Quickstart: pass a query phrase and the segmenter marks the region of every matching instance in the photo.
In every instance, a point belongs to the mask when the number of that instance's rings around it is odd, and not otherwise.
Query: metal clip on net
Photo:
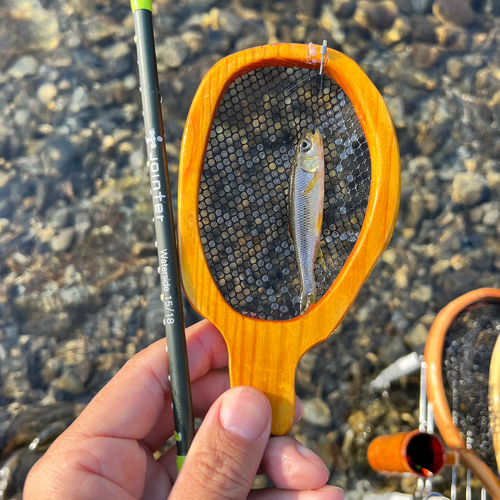
[[[323,70],[327,54],[327,40],[324,40],[321,49],[321,64],[319,74],[321,75],[323,74]]]

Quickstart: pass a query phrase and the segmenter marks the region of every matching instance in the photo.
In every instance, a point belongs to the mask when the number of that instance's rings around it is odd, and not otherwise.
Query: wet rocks
[[[164,71],[169,68],[176,68],[180,67],[188,55],[189,51],[187,43],[179,37],[169,37],[164,41],[166,42],[159,47],[159,71]]]
[[[410,0],[410,3],[412,7],[414,12],[418,14],[427,14],[430,9],[432,5],[432,0]]]
[[[462,61],[458,58],[451,58],[447,60],[446,65],[447,71],[450,77],[456,80],[458,80],[462,77],[464,68],[464,65]]]
[[[441,54],[441,50],[437,47],[432,45],[426,44],[414,44],[412,48],[412,57],[413,65],[418,69],[426,69],[430,68],[435,65],[438,61]]]
[[[41,85],[37,91],[37,96],[40,101],[44,104],[48,105],[57,94],[57,89],[54,85],[50,83],[46,83],[46,84]]]
[[[84,39],[90,42],[100,42],[112,36],[116,31],[117,27],[113,19],[106,16],[97,16],[91,19],[85,20],[80,25],[82,34]]]
[[[472,9],[470,0],[436,0],[433,5],[433,12],[436,16],[439,19],[446,22],[450,22],[457,25],[464,26],[479,22],[478,15]]]
[[[417,323],[411,330],[408,335],[405,336],[405,341],[409,347],[413,351],[419,351],[423,350],[428,334],[428,329],[421,323]]]
[[[313,348],[299,363],[296,388],[304,403],[304,417],[292,430],[298,440],[317,451],[331,467],[331,481],[344,487],[349,498],[360,498],[366,489],[362,480],[394,490],[412,486],[371,473],[366,464],[366,447],[375,435],[415,428],[418,402],[418,376],[394,383],[386,396],[370,393],[368,384],[384,367],[413,350],[421,351],[433,317],[447,302],[478,286],[498,286],[500,217],[499,64],[493,55],[500,35],[496,2],[483,9],[480,2],[432,0],[301,2],[299,8],[294,3],[253,0],[233,1],[158,2],[155,30],[172,187],[175,188],[183,125],[196,87],[211,66],[227,54],[258,44],[282,42],[320,43],[326,35],[329,45],[354,58],[382,93],[397,130],[401,154],[403,188],[399,218],[392,241],[359,294],[350,312],[328,341]],[[99,1],[69,3],[7,0],[0,23],[1,66],[0,174],[0,448],[12,461],[8,495],[20,499],[25,463],[30,444],[41,434],[42,450],[70,417],[61,415],[46,423],[42,416],[61,406],[85,404],[133,354],[164,335],[162,309],[157,290],[156,262],[145,155],[132,20],[128,6]],[[41,425],[35,432],[13,423],[22,414]],[[187,323],[198,320],[185,302]]]
[[[58,46],[60,39],[60,34],[57,14],[50,10],[44,8],[38,0],[30,0],[20,3],[13,0],[6,0],[5,3],[8,15],[2,16],[0,23],[0,45],[2,46],[3,56],[1,59],[0,66],[3,67],[12,55],[19,55],[29,51],[49,51],[54,49]]]
[[[387,106],[393,122],[396,128],[404,128],[406,125],[406,114],[404,106],[404,100],[399,96],[392,97],[387,97],[384,99]]]
[[[354,13],[356,9],[356,2],[353,0],[341,0],[334,3],[334,11],[335,15],[339,18],[350,18]]]
[[[50,241],[50,246],[54,252],[63,252],[67,251],[70,247],[73,241],[75,233],[75,229],[72,227],[64,228],[60,230],[58,234],[52,237]]]
[[[74,90],[69,103],[69,110],[73,113],[78,113],[83,110],[89,106],[89,99],[88,94],[86,90],[83,86],[77,86]]]
[[[32,56],[28,55],[19,58],[8,70],[8,74],[14,78],[18,80],[22,79],[27,76],[36,74],[39,66],[36,58]]]
[[[354,20],[362,27],[374,30],[385,30],[390,28],[396,18],[398,11],[396,3],[391,1],[385,1],[378,3],[374,3],[362,0],[357,4],[357,8],[354,14]]]
[[[411,299],[421,302],[428,302],[432,299],[433,293],[432,287],[430,285],[418,284],[411,293]]]
[[[411,31],[412,39],[416,42],[430,43],[434,43],[436,40],[436,27],[433,23],[432,24],[426,16],[415,15],[410,17]]]
[[[303,413],[302,418],[307,422],[313,425],[323,427],[329,427],[332,422],[331,411],[327,404],[321,399],[317,398],[309,400],[303,402]]]
[[[461,172],[456,175],[452,185],[452,200],[467,207],[472,207],[486,200],[489,194],[488,184],[486,178],[481,174],[474,172]]]
[[[406,17],[398,17],[394,22],[393,26],[383,34],[383,40],[385,44],[390,45],[403,41],[408,38],[411,34],[412,30],[411,25],[409,21]]]

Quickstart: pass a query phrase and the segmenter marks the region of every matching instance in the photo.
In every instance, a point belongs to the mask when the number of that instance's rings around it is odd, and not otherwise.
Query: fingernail
[[[220,410],[219,418],[222,425],[225,429],[241,437],[250,441],[256,440],[261,436],[268,426],[270,422],[270,415],[269,404],[263,394],[256,390],[248,387],[239,387],[230,390],[224,396]]]
[[[342,495],[343,497],[344,491],[342,488],[336,486],[330,485],[326,485],[315,491],[326,492],[331,492],[332,494],[335,493],[338,495]]]
[[[309,449],[299,444],[297,447],[297,450],[301,456],[302,456],[315,466],[324,470],[327,472],[329,477],[330,473],[327,467],[324,463],[319,456]]]

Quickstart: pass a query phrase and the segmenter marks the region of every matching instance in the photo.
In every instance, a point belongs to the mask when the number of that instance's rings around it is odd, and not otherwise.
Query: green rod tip
[[[186,458],[186,456],[177,456],[176,460],[177,466],[177,468],[178,472],[179,472]]]
[[[152,0],[131,0],[131,4],[132,12],[134,12],[137,10],[143,9],[147,10],[152,11]]]

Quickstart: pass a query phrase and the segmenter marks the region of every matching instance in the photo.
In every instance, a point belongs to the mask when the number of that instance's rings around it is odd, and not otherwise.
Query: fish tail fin
[[[300,301],[300,314],[302,314],[307,310],[310,305],[316,302],[317,296],[316,290],[315,290],[311,293],[307,293],[309,292],[303,291],[301,292]]]

